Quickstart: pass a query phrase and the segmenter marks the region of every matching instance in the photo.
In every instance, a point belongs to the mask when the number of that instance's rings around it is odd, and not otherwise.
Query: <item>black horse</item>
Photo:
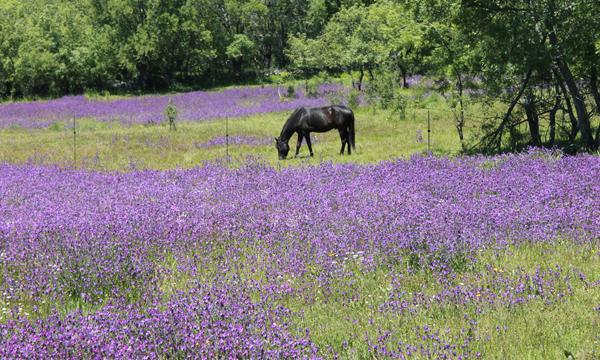
[[[342,144],[340,154],[343,154],[345,146],[348,145],[348,154],[351,154],[351,147],[355,150],[355,119],[352,110],[347,107],[340,105],[331,106],[316,108],[310,108],[302,107],[295,110],[285,123],[279,137],[275,139],[280,161],[286,158],[290,150],[289,141],[294,133],[298,133],[298,139],[295,157],[298,156],[300,147],[302,143],[302,139],[305,138],[310,152],[310,156],[314,156],[312,149],[310,138],[310,132],[325,132],[336,128],[339,132]]]

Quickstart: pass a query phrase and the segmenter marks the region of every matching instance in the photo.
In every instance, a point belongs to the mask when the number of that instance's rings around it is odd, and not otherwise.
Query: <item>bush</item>
[[[175,123],[177,118],[178,112],[176,107],[173,103],[172,98],[170,98],[168,104],[165,108],[164,112],[167,119],[169,123],[169,129],[172,130],[176,130],[176,125]]]
[[[305,83],[306,91],[306,97],[308,97],[313,98],[318,96],[318,91],[319,81],[317,80],[311,79]]]
[[[327,92],[327,97],[329,101],[330,104],[335,105],[340,104],[344,102],[344,98],[343,94],[340,93],[342,92],[335,90],[337,91],[331,91]]]
[[[406,98],[401,95],[397,93],[396,93],[393,99],[392,98],[391,108],[393,113],[398,115],[400,120],[404,120],[406,117],[406,112],[408,103],[407,102]]]
[[[296,93],[295,88],[293,85],[289,85],[287,88],[287,93],[286,97],[290,98],[294,98],[296,97]]]
[[[360,102],[360,92],[354,89],[350,92],[348,100],[348,106],[351,108],[355,108],[359,106]]]
[[[366,91],[369,101],[372,105],[376,105],[383,109],[389,109],[393,102],[395,96],[397,85],[393,76],[384,73],[371,80],[366,87]]]

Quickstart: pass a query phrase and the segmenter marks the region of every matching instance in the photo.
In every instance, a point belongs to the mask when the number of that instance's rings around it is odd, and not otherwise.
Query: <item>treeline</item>
[[[458,135],[465,146],[487,151],[498,151],[530,145],[559,146],[596,151],[600,144],[598,69],[600,63],[600,2],[596,0],[375,0],[34,0],[28,1],[0,0],[0,98],[77,93],[89,89],[123,88],[151,90],[171,87],[175,84],[209,85],[262,79],[275,69],[286,69],[300,78],[307,78],[320,72],[332,73],[349,72],[358,91],[366,87],[381,106],[401,109],[407,105],[399,88],[407,86],[410,74],[421,74],[435,79],[437,88],[447,99],[452,109]],[[466,110],[474,100],[492,106],[503,105],[502,115],[485,117],[476,144],[465,144]],[[478,86],[478,97],[469,96],[474,84]]]
[[[0,0],[0,97],[55,96],[70,93],[79,93],[87,89],[103,89],[117,86],[151,90],[165,88],[177,83],[207,85],[259,78],[267,73],[269,69],[285,67],[289,61],[285,54],[289,35],[300,33],[313,36],[318,35],[330,17],[342,7],[373,2],[353,0],[106,0]]]

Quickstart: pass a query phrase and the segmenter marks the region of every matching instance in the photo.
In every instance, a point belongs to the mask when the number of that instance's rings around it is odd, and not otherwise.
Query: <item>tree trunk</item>
[[[517,94],[510,103],[508,108],[498,128],[491,133],[486,135],[482,141],[482,143],[486,142],[488,143],[483,145],[487,147],[496,145],[497,150],[500,150],[501,146],[502,138],[502,134],[510,119],[512,112],[514,108],[518,103],[528,85],[528,83],[532,73],[531,67],[526,74],[521,85]]]
[[[570,100],[568,92],[557,70],[554,70],[555,76],[557,80],[557,83],[563,94],[565,101],[567,113],[569,117],[571,125],[571,131],[569,135],[569,143],[573,143],[579,131],[579,126],[577,120],[573,111],[573,107]]]
[[[590,83],[591,91],[595,101],[596,105],[596,109],[599,114],[600,112],[600,94],[598,90],[597,83],[597,70],[595,66],[594,65],[591,69]]]
[[[145,62],[139,62],[136,66],[138,74],[137,75],[137,83],[139,88],[142,89],[146,89],[148,85],[148,67]]]
[[[273,55],[272,45],[269,43],[267,43],[266,48],[264,52],[264,64],[266,67],[266,68],[270,70],[272,66],[272,53]]]
[[[369,68],[367,69],[369,76],[369,77],[372,82],[375,78],[374,76],[371,68]]]
[[[556,85],[555,90],[556,94],[555,95],[555,103],[549,114],[549,135],[548,146],[553,147],[555,143],[556,131],[556,114],[560,107],[561,103],[561,98],[560,91],[558,85]]]
[[[590,83],[591,91],[595,101],[596,105],[596,110],[600,115],[600,94],[598,90],[597,83],[597,69],[594,65],[591,69],[591,76]],[[596,130],[595,148],[598,149],[600,145],[600,124]]]
[[[362,66],[360,69],[360,73],[357,85],[358,85],[358,90],[361,91],[362,89],[362,84],[364,76],[364,70]]]
[[[549,136],[548,145],[549,147],[553,147],[555,143],[556,123],[556,115],[558,108],[558,107],[551,109],[549,116]]]
[[[549,37],[554,53],[554,60],[562,77],[565,82],[569,92],[572,98],[577,116],[578,125],[585,147],[589,150],[595,150],[597,147],[592,134],[590,122],[586,108],[585,102],[574,79],[571,71],[568,65],[564,60],[564,56],[559,48],[557,35],[553,29],[549,26],[550,32]]]
[[[529,92],[524,101],[524,105],[526,112],[527,121],[529,126],[530,134],[532,141],[532,145],[537,146],[541,146],[541,141],[539,127],[539,118],[536,109],[535,102],[535,98],[533,93]]]
[[[461,73],[455,69],[455,71],[457,78],[457,88],[459,96],[458,95],[459,101],[459,116],[456,122],[456,126],[459,137],[461,144],[461,146],[464,150],[464,135],[463,131],[465,122],[464,114],[463,93],[463,82]]]
[[[287,32],[285,24],[285,20],[284,22],[282,18],[282,21],[280,21],[280,32],[278,38],[277,51],[277,62],[279,67],[283,67],[288,64],[287,63],[287,58],[285,55],[284,51],[287,40]]]
[[[408,85],[406,77],[407,77],[407,72],[403,65],[398,64],[398,69],[400,73],[401,78],[400,85],[403,88],[408,88]]]
[[[241,79],[242,71],[242,62],[241,58],[237,59],[232,59],[231,64],[232,62],[232,70],[236,79]]]

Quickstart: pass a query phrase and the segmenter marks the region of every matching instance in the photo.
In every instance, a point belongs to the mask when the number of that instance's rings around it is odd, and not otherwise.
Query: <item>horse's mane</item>
[[[294,111],[287,120],[284,125],[280,134],[280,138],[290,138],[288,137],[292,134],[288,134],[291,124],[300,117],[305,110],[305,108],[304,107],[300,107],[294,110]]]
[[[303,107],[298,107],[300,108],[296,108],[292,114],[290,116],[286,122],[286,124],[292,121],[292,120],[296,120],[300,115],[303,110],[305,110],[305,108]]]

